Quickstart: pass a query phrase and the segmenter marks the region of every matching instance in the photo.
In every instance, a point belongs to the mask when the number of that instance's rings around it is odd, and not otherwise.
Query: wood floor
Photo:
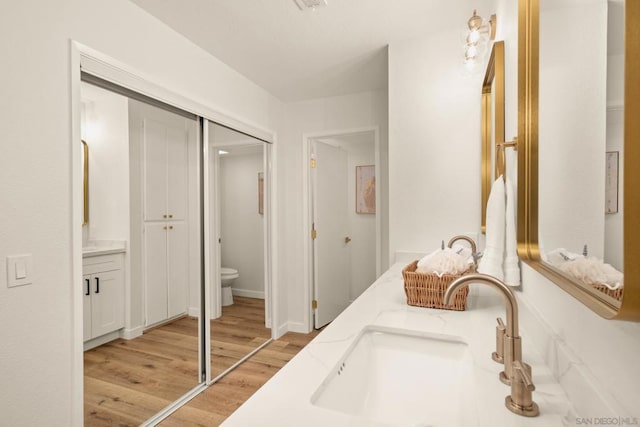
[[[198,384],[197,336],[197,319],[185,317],[167,325],[153,329],[133,340],[118,340],[85,352],[84,384],[85,388],[85,426],[137,426]],[[167,426],[204,425],[208,426],[217,425],[228,416],[275,373],[317,334],[289,334],[270,344],[253,357],[192,401],[162,424]],[[271,331],[264,327],[264,301],[250,298],[234,297],[234,304],[223,308],[223,316],[211,322],[211,354],[213,377],[226,369],[270,337]]]
[[[207,389],[173,414],[159,425],[164,427],[203,426],[209,427],[218,425],[230,415],[276,373],[282,367],[319,333],[314,331],[309,334],[288,333],[279,339],[272,342],[248,360]]]

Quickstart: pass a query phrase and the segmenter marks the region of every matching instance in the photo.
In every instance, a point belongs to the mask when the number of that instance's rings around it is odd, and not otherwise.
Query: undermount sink
[[[475,424],[475,420],[467,418],[461,408],[473,401],[474,386],[472,357],[467,344],[457,337],[376,326],[366,326],[313,395],[311,401],[313,405],[358,417],[364,425],[451,426]]]

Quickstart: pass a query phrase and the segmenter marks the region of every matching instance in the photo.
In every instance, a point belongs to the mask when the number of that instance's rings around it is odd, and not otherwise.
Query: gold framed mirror
[[[88,145],[86,141],[82,140],[83,152],[83,220],[82,225],[85,226],[88,224],[89,218],[89,150]]]
[[[638,194],[640,171],[635,165],[640,161],[640,123],[635,117],[640,109],[640,87],[624,83],[623,95],[623,135],[621,164],[623,185],[621,196],[624,213],[621,223],[621,269],[620,273],[621,295],[613,296],[598,289],[586,279],[579,280],[577,275],[551,261],[540,236],[541,226],[550,217],[561,213],[549,215],[540,210],[542,204],[549,204],[549,194],[542,191],[541,185],[550,169],[545,167],[544,172],[540,172],[542,153],[549,147],[548,132],[545,116],[553,113],[566,120],[548,101],[552,97],[540,89],[549,84],[549,78],[540,79],[541,69],[546,71],[547,64],[541,64],[540,47],[542,37],[547,37],[548,33],[542,34],[540,28],[540,0],[519,0],[518,25],[518,176],[518,253],[522,260],[604,318],[640,321],[640,264],[632,261],[640,249],[640,226],[635,219],[640,212],[640,198]],[[640,2],[625,1],[624,6],[624,82],[628,83],[636,80],[640,72],[640,28],[632,25],[640,16]],[[600,179],[605,177],[605,149],[594,155]],[[583,64],[574,77],[597,69],[607,82],[607,63],[605,59],[604,69]],[[582,107],[580,100],[566,93],[552,93],[554,99],[571,103],[575,106]],[[598,255],[588,258],[586,248],[582,255],[561,255],[568,264],[577,260],[597,259]],[[552,142],[556,147],[567,147],[566,135],[555,133]],[[607,18],[607,2],[602,2],[593,7],[599,7],[603,26]],[[571,123],[570,138],[583,130],[580,123]],[[606,104],[598,107],[598,120],[606,121]],[[601,197],[599,214],[604,218],[605,195],[597,193],[595,199]],[[551,43],[563,43],[562,37],[571,37],[566,31],[556,37]],[[572,155],[567,161],[577,162],[576,155],[584,153],[575,150],[568,150]],[[572,219],[579,224],[582,214],[579,210],[572,213]],[[606,42],[596,40],[597,48],[606,52]],[[605,234],[603,230],[584,229],[585,235],[593,232]],[[577,177],[566,171],[564,177],[570,180]],[[553,70],[556,76],[563,71],[559,66]],[[566,159],[564,163],[556,162],[558,169],[568,164]],[[606,138],[606,131],[593,139]],[[607,100],[606,89],[600,99]],[[580,18],[573,16],[581,25],[585,25]],[[544,100],[544,110],[538,109]],[[583,51],[572,46],[583,55]],[[601,147],[605,147],[604,142],[600,141]],[[552,8],[559,8],[557,2]]]
[[[504,155],[503,146],[497,145],[505,140],[505,83],[504,72],[505,66],[504,41],[497,41],[493,44],[482,87],[481,106],[481,145],[482,156],[481,173],[481,232],[486,233],[486,210],[491,187],[495,178],[504,172]]]

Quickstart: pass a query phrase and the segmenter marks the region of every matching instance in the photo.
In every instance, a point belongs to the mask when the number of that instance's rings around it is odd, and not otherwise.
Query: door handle
[[[90,279],[85,279],[86,285],[86,291],[85,295],[88,296],[90,295]]]
[[[95,278],[96,282],[96,292],[95,292],[96,294],[100,293],[99,284],[99,277],[97,277]]]
[[[346,245],[347,244],[350,242],[351,242],[352,239],[351,238],[347,236],[347,238],[346,236],[344,240]]]

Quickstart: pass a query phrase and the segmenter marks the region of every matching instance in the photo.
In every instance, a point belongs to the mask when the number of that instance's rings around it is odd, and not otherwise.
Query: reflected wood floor
[[[162,427],[200,426],[207,427],[219,425],[276,373],[320,332],[315,330],[308,334],[288,333],[279,339],[272,342],[234,370],[200,394],[161,423]]]
[[[196,386],[198,366],[197,318],[185,317],[166,325],[149,330],[134,340],[116,340],[84,353],[84,425],[89,426],[137,426]],[[270,344],[217,383],[210,387],[161,424],[164,426],[218,425],[224,420],[310,341],[317,335],[315,331],[308,335],[289,333]],[[242,357],[270,338],[271,331],[264,327],[264,300],[234,296],[234,304],[223,308],[223,316],[211,322],[211,354],[213,377],[229,367]]]

